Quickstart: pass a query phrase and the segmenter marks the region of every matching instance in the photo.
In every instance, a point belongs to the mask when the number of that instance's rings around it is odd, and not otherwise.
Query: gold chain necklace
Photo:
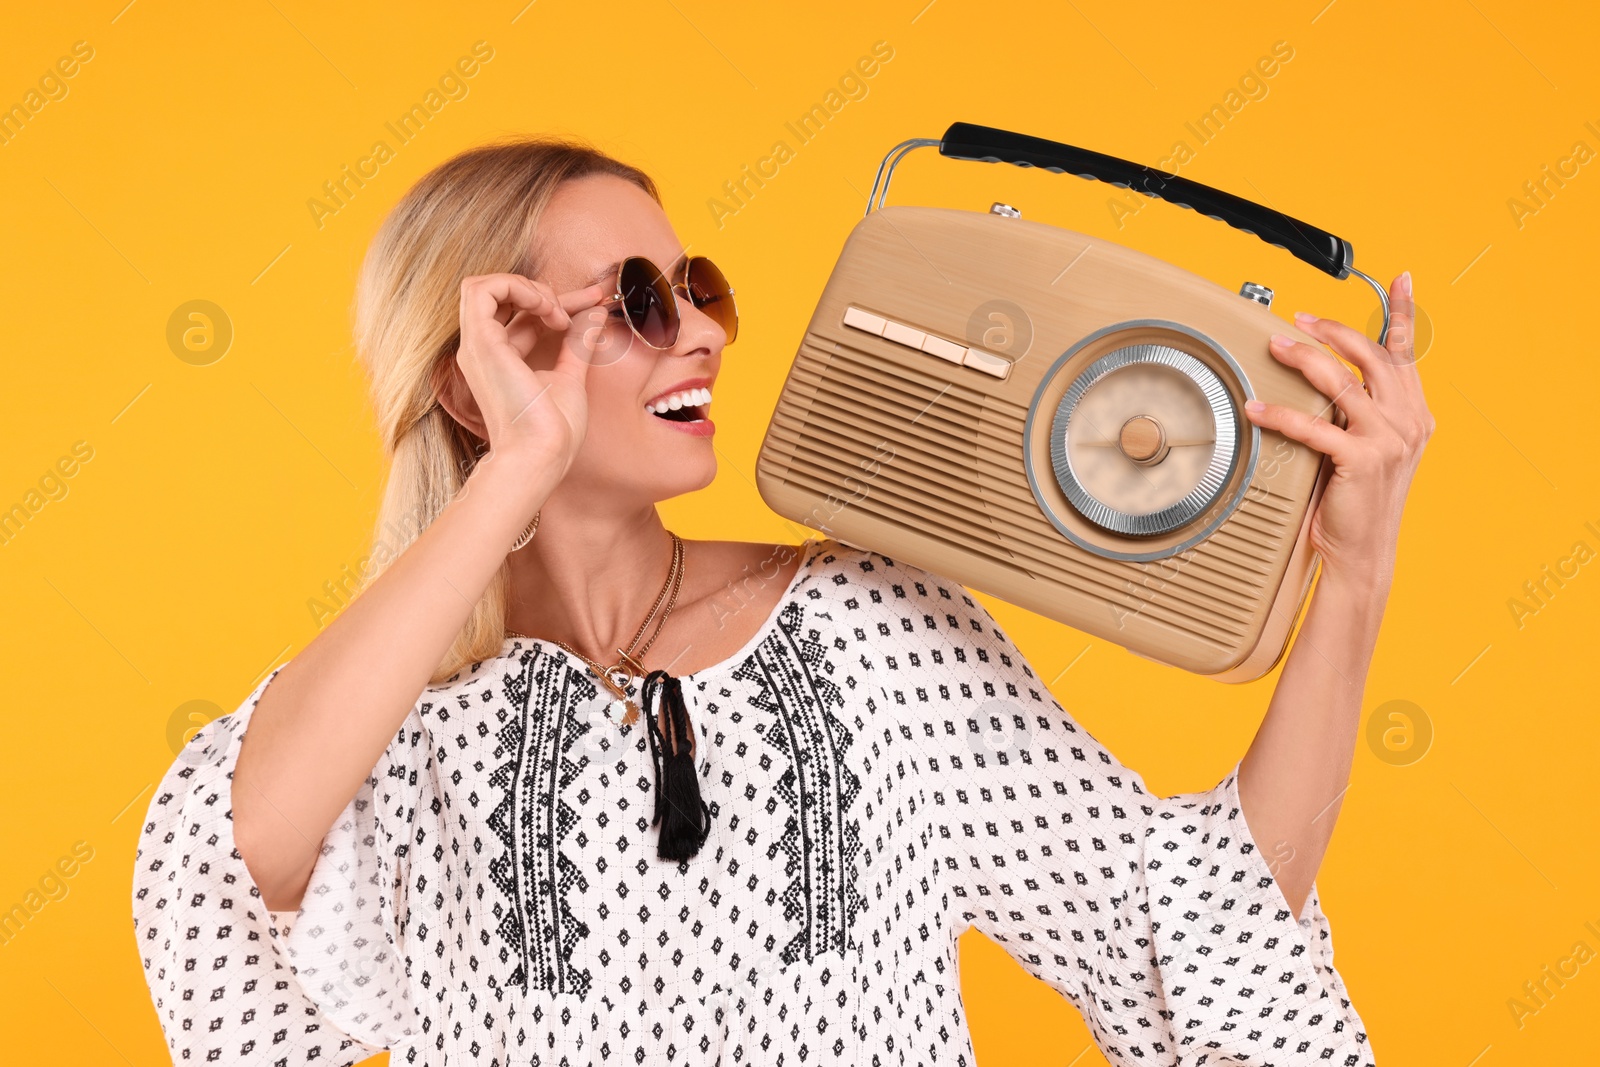
[[[650,610],[626,650],[618,647],[618,662],[610,667],[603,667],[563,642],[552,638],[547,639],[585,664],[615,697],[614,706],[619,703],[624,710],[619,723],[623,726],[638,721],[641,712],[629,693],[634,680],[646,673],[641,661],[644,655],[659,634],[676,601],[683,575],[683,543],[677,534],[668,531],[673,541],[673,555],[667,579]],[[661,614],[655,629],[640,648],[639,642],[659,610]],[[538,640],[530,636],[507,630],[507,636]]]

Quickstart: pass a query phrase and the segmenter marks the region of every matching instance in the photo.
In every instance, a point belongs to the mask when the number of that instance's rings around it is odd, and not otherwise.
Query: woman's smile
[[[711,378],[701,377],[683,381],[658,394],[645,404],[645,410],[650,417],[679,432],[697,436],[711,436],[716,427],[709,417],[709,407],[711,400]]]

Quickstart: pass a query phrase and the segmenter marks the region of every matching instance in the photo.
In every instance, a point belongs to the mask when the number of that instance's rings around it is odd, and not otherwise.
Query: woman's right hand
[[[491,450],[500,455],[523,454],[554,464],[563,477],[576,455],[587,430],[586,378],[597,346],[605,338],[606,310],[600,303],[605,288],[598,284],[557,295],[549,285],[509,272],[463,278],[460,308],[461,340],[456,359],[484,421]]]

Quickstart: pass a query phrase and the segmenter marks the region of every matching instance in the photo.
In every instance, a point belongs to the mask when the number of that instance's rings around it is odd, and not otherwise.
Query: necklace
[[[642,660],[645,653],[653,643],[675,605],[683,574],[683,543],[677,534],[668,531],[673,541],[673,553],[668,576],[652,607],[626,649],[617,648],[618,661],[610,667],[603,667],[565,643],[555,639],[547,639],[585,664],[615,697],[610,708],[614,712],[620,712],[620,725],[628,725],[638,720],[640,711],[631,694],[634,681],[646,673]],[[654,618],[655,629],[641,647],[640,642]],[[535,640],[530,636],[507,630],[507,636]]]
[[[675,605],[683,574],[683,545],[680,537],[668,530],[673,542],[673,554],[668,576],[649,613],[626,650],[618,647],[618,663],[604,668],[564,643],[551,638],[552,642],[585,664],[615,697],[608,708],[613,720],[625,726],[640,719],[640,709],[630,696],[635,674],[643,675],[642,698],[646,708],[646,728],[656,779],[653,825],[659,825],[658,857],[682,861],[696,855],[711,831],[711,812],[699,790],[699,774],[695,762],[695,739],[680,681],[661,668],[646,672],[641,661]],[[655,618],[655,629],[641,647],[640,640]],[[507,636],[535,639],[509,630]]]

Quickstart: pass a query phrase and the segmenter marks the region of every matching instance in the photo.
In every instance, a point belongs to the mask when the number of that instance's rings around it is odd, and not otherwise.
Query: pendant
[[[610,700],[605,709],[605,718],[615,726],[626,726],[638,721],[640,715],[638,707],[632,699],[618,699]]]
[[[630,725],[640,719],[640,712],[637,705],[630,696],[628,686],[632,679],[624,671],[614,668],[602,676],[602,681],[612,693],[615,698],[607,705],[607,718],[619,725]]]

